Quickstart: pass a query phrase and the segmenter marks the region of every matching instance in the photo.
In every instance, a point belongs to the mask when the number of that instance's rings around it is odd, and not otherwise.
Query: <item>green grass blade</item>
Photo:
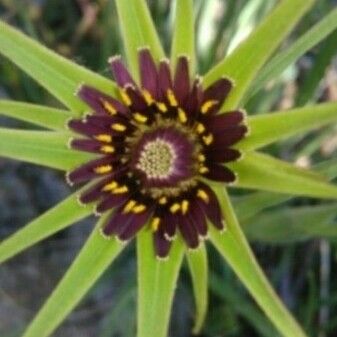
[[[246,153],[246,155],[243,160],[233,164],[228,165],[238,174],[239,180],[235,186],[275,192],[295,195],[299,195],[317,198],[337,199],[337,187],[329,183],[319,175],[312,171],[300,168],[262,153]]]
[[[70,117],[69,111],[54,108],[21,102],[12,101],[8,100],[0,100],[0,114],[6,116],[14,118],[41,126],[47,128],[60,131],[65,129],[66,122]]]
[[[38,82],[65,105],[75,112],[82,112],[87,109],[86,105],[79,100],[74,94],[80,84],[84,82],[113,95],[115,91],[115,84],[111,81],[84,68],[58,55],[5,23],[0,20],[0,53],[13,62]]]
[[[224,107],[225,110],[230,110],[237,107],[249,86],[261,68],[275,51],[282,41],[290,32],[296,24],[310,8],[315,0],[283,0],[275,8],[264,20],[253,33],[234,50],[232,54],[227,57],[207,73],[204,78],[205,85],[208,85],[221,76],[227,76],[234,80],[236,86],[235,87],[226,101]]]
[[[267,83],[281,75],[284,70],[317,44],[327,37],[331,33],[337,28],[337,9],[334,9],[309,30],[294,42],[290,47],[279,53],[263,68],[254,81],[254,83],[247,92],[246,97],[249,98]]]
[[[219,231],[210,225],[210,237],[211,241],[221,254],[227,261],[233,269],[259,305],[283,336],[288,337],[305,337],[306,335],[298,324],[282,303],[272,288],[258,264],[240,228],[228,196],[224,189],[222,189],[220,201],[227,221],[228,230],[221,234]]]
[[[169,321],[173,298],[178,276],[182,263],[184,251],[184,246],[180,239],[175,240],[170,252],[169,259],[166,261],[158,260],[155,256],[153,245],[152,233],[145,228],[138,236],[137,240],[138,274],[138,310],[137,337],[166,337],[168,329]]]
[[[40,216],[29,223],[24,227],[0,243],[0,264],[42,240],[48,237],[78,221],[86,217],[92,213],[91,207],[79,205],[76,194],[73,194]]]
[[[248,119],[248,123],[250,130],[250,134],[238,144],[238,148],[245,150],[254,150],[265,146],[277,141],[314,129],[321,127],[337,120],[337,102],[331,102],[307,107],[294,109],[289,111],[272,113],[251,117]]]
[[[81,250],[77,257],[64,276],[56,288],[47,300],[35,318],[24,333],[23,337],[46,337],[51,335],[53,331],[57,328],[99,278],[121,251],[124,246],[114,239],[107,240],[99,233],[100,223],[99,223]]]
[[[124,45],[128,63],[134,77],[138,79],[139,78],[138,67],[138,49],[145,46],[149,47],[153,55],[157,60],[164,57],[164,53],[152,20],[145,0],[115,0],[117,8]]]
[[[188,251],[186,255],[191,276],[196,308],[196,316],[194,325],[193,330],[193,334],[199,334],[203,326],[206,317],[208,304],[208,264],[206,247],[203,243],[199,249],[192,251]]]
[[[0,155],[8,158],[20,160],[35,164],[62,170],[70,170],[93,157],[86,153],[72,150],[68,148],[69,135],[63,133],[44,131],[30,131],[0,128]]]
[[[195,63],[196,59],[195,55],[194,16],[193,0],[176,0],[175,18],[173,38],[171,50],[171,62],[173,69],[175,68],[176,60],[178,56],[184,55],[189,56],[191,73],[194,73],[195,69]]]

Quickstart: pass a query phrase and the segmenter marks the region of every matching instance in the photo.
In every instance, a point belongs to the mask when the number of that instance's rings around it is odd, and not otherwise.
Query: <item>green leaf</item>
[[[319,175],[312,171],[300,168],[285,162],[264,154],[256,152],[250,152],[245,155],[244,159],[236,163],[227,165],[232,168],[238,175],[238,181],[235,186],[276,192],[297,195],[303,195],[316,198],[337,199],[337,187],[328,183]]]
[[[203,242],[198,249],[189,251],[186,254],[187,259],[192,281],[194,295],[196,308],[196,316],[194,325],[193,330],[193,334],[199,334],[203,326],[206,317],[208,304],[208,266],[207,253],[206,248]]]
[[[35,164],[62,170],[70,170],[91,158],[93,156],[86,153],[69,149],[67,144],[70,137],[65,133],[42,131],[29,131],[10,129],[0,128],[0,156],[1,156],[24,161]]]
[[[145,0],[115,0],[117,8],[124,45],[128,63],[134,77],[138,79],[139,78],[138,57],[138,49],[145,46],[149,47],[153,55],[157,60],[164,57],[164,53],[158,36],[156,31]]]
[[[250,130],[250,134],[238,144],[238,148],[245,150],[252,150],[260,148],[282,139],[299,134],[303,132],[318,128],[333,122],[337,121],[337,102],[332,102],[301,108],[293,109],[288,111],[272,113],[250,117],[248,120],[248,125]]]
[[[210,84],[222,76],[227,76],[235,82],[235,86],[225,103],[224,110],[230,110],[237,107],[249,86],[261,68],[296,24],[311,7],[315,0],[282,0],[276,8],[262,22],[254,32],[244,41],[227,57],[207,73],[204,78],[204,82],[206,86]]]
[[[38,82],[65,105],[75,112],[83,112],[87,109],[86,105],[77,98],[74,94],[80,84],[84,82],[114,96],[115,92],[115,84],[111,81],[80,66],[60,56],[1,21],[0,22],[0,53],[13,62]]]
[[[195,54],[194,17],[193,0],[176,0],[175,18],[174,27],[174,31],[171,50],[171,62],[173,69],[175,68],[176,60],[178,56],[184,55],[189,56],[191,73],[193,74],[195,70]]]
[[[184,245],[180,239],[175,240],[171,249],[168,260],[158,260],[155,255],[153,244],[153,234],[147,228],[138,234],[137,243],[138,279],[138,310],[137,337],[166,337],[167,335],[169,321],[173,298],[179,272],[182,263],[184,251]]]
[[[264,275],[247,243],[238,223],[227,193],[224,188],[216,190],[227,222],[228,228],[224,233],[221,233],[211,225],[209,227],[210,237],[211,241],[221,254],[227,261],[259,305],[283,336],[288,337],[305,337],[306,335],[282,303]]]
[[[71,116],[69,111],[54,108],[21,102],[12,101],[6,100],[0,100],[0,114],[6,116],[14,118],[28,122],[47,128],[61,131],[65,129],[66,122]]]
[[[74,223],[86,217],[92,213],[91,207],[87,206],[81,206],[77,200],[77,194],[73,194],[37,218],[32,221],[9,237],[0,243],[0,264],[24,250],[32,246],[38,242],[64,229]]]
[[[325,38],[337,28],[337,9],[333,10],[293,43],[290,47],[279,53],[263,68],[254,81],[254,83],[247,92],[246,97],[248,98],[253,95],[267,83],[281,75],[284,70],[317,44]]]
[[[99,278],[121,251],[124,246],[115,239],[106,239],[101,235],[100,230],[101,220],[91,235],[72,264],[56,288],[44,304],[35,318],[24,333],[23,337],[46,337],[52,334],[53,332],[62,322]]]

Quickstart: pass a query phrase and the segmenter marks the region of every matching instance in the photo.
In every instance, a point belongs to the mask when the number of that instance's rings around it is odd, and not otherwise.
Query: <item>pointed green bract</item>
[[[129,66],[134,78],[139,79],[138,54],[138,49],[144,47],[149,47],[153,55],[157,60],[164,57],[164,53],[161,46],[160,42],[145,1],[143,0],[115,0],[117,8],[124,45],[125,50]]]
[[[254,150],[270,144],[277,141],[299,134],[303,132],[318,128],[333,122],[337,121],[337,102],[331,102],[322,104],[289,110],[290,111],[270,113],[264,115],[260,115],[248,118],[248,124],[250,132],[248,136],[238,143],[237,147],[243,150]]]
[[[24,333],[23,337],[46,337],[51,335],[53,331],[57,328],[99,278],[121,251],[124,246],[115,239],[106,239],[101,235],[100,230],[101,220],[86,242],[75,260],[51,295],[41,309],[35,318]]]
[[[284,70],[317,44],[325,38],[337,28],[337,7],[327,15],[309,30],[294,42],[290,47],[279,53],[272,59],[267,64],[258,75],[246,95],[247,99],[253,95],[267,83],[281,75]]]
[[[153,244],[153,233],[146,228],[142,232],[138,234],[137,241],[138,280],[138,310],[137,337],[166,337],[168,329],[169,321],[173,298],[178,276],[182,263],[184,251],[184,245],[179,238],[175,240],[171,249],[168,260],[159,260],[155,255]]]
[[[8,158],[20,160],[35,164],[57,169],[62,170],[70,170],[92,158],[92,155],[82,152],[72,150],[68,148],[69,135],[65,133],[42,131],[31,131],[19,130],[0,128],[0,155]]]
[[[195,70],[195,52],[194,19],[193,0],[176,0],[175,18],[174,25],[174,29],[172,45],[171,50],[171,60],[172,68],[175,69],[176,60],[178,56],[185,55],[189,57],[190,63],[190,68],[192,75]]]
[[[244,159],[236,163],[227,165],[234,170],[238,175],[238,181],[234,186],[270,191],[295,195],[299,195],[317,198],[337,199],[337,187],[327,182],[319,175],[306,169],[298,168],[295,166],[261,153],[247,152]]]
[[[66,122],[71,116],[69,111],[38,105],[21,102],[5,100],[0,100],[0,115],[2,115],[14,118],[35,124],[43,127],[61,131],[65,129]]]
[[[193,334],[199,334],[203,326],[206,317],[208,304],[208,266],[207,253],[206,248],[203,242],[198,249],[186,252],[186,256],[191,276],[196,308],[196,316],[194,325],[193,330]]]
[[[209,229],[210,235],[210,240],[234,270],[242,282],[247,288],[258,304],[284,337],[306,337],[306,335],[282,303],[264,275],[247,243],[238,223],[227,193],[223,188],[220,193],[217,191],[221,204],[222,209],[225,216],[228,228],[224,233],[221,233],[211,225]]]
[[[32,246],[38,242],[48,237],[82,219],[86,217],[92,213],[92,210],[90,206],[83,206],[79,205],[76,194],[73,194],[46,212],[0,243],[0,264],[24,250]]]
[[[310,8],[315,0],[282,0],[277,6],[264,20],[253,33],[234,50],[232,54],[227,57],[207,73],[204,78],[204,82],[206,86],[210,84],[222,76],[227,76],[234,81],[235,86],[225,103],[224,110],[230,110],[237,107],[249,86],[256,75],[261,68],[296,24]]]
[[[84,68],[60,56],[1,21],[0,22],[0,54],[2,54],[21,68],[45,88],[65,105],[75,112],[79,113],[86,111],[87,106],[74,95],[80,84],[85,83],[112,95],[115,93],[115,84],[111,81]]]

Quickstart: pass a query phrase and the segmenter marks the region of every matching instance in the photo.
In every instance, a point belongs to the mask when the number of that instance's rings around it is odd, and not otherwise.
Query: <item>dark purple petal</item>
[[[246,126],[244,125],[240,125],[234,127],[223,129],[220,133],[220,131],[217,133],[213,135],[215,136],[214,143],[209,147],[211,148],[215,148],[217,151],[222,148],[231,146],[236,143],[244,137],[248,130]]]
[[[140,94],[139,90],[133,87],[127,87],[126,90],[126,92],[130,98],[132,102],[132,108],[138,111],[138,110],[142,111],[147,108],[148,108],[148,105],[147,105],[145,100],[141,94]]]
[[[96,184],[92,187],[87,189],[83,192],[80,193],[79,198],[80,203],[86,204],[95,201],[101,197],[103,196],[102,188],[111,180],[112,180],[112,177],[108,177],[108,178],[102,180]]]
[[[166,238],[169,240],[171,239],[171,240],[175,237],[177,228],[177,222],[178,220],[176,215],[171,213],[172,212],[167,211],[167,212],[163,214],[162,219],[162,227],[165,233]]]
[[[120,56],[115,56],[117,57],[112,57],[109,61],[115,79],[118,85],[123,88],[124,87],[128,85],[131,85],[136,86],[136,84],[133,79],[129,72],[122,61]]]
[[[193,249],[197,248],[199,245],[199,239],[197,231],[193,225],[190,219],[189,220],[186,216],[180,215],[178,221],[178,225],[181,233],[184,239],[188,246],[189,247]]]
[[[70,144],[71,148],[74,149],[87,152],[96,153],[102,153],[102,146],[103,146],[101,142],[89,139],[73,139]]]
[[[173,88],[174,86],[174,92],[181,106],[182,105],[183,105],[185,101],[188,97],[190,90],[190,85],[189,68],[188,59],[184,56],[182,56],[178,58],[176,68]]]
[[[190,210],[188,214],[195,228],[200,236],[205,237],[207,236],[207,232],[208,232],[206,219],[204,213],[199,204],[197,200],[196,200],[192,202],[191,201]]]
[[[83,135],[85,135],[91,137],[95,135],[101,134],[106,132],[106,128],[98,127],[100,126],[90,124],[85,121],[86,120],[80,119],[73,119],[68,122],[68,127],[74,131]]]
[[[206,151],[207,160],[211,162],[219,162],[224,163],[238,160],[242,156],[241,152],[235,149],[227,148],[217,148],[216,150],[214,149],[210,150],[209,148],[207,152]]]
[[[159,67],[159,83],[158,83],[161,90],[161,95],[160,100],[163,101],[163,98],[167,96],[166,95],[168,90],[173,88],[173,84],[172,80],[170,67],[169,62],[168,60],[164,60],[160,62]]]
[[[213,132],[223,132],[225,128],[228,128],[236,126],[241,123],[244,119],[245,115],[242,111],[234,111],[226,113],[219,115],[210,115],[209,117],[205,118],[204,123],[207,128],[208,131]]]
[[[142,88],[148,90],[151,95],[156,99],[158,99],[158,74],[155,62],[149,50],[150,49],[141,49],[138,54],[139,58],[139,63],[141,83]]]
[[[221,182],[232,183],[236,180],[236,176],[231,170],[226,167],[216,163],[212,163],[207,166],[209,170],[210,171],[204,175],[208,178],[212,180]]]
[[[123,231],[126,227],[132,220],[135,214],[131,213],[123,213],[123,207],[125,206],[120,206],[114,213],[107,221],[104,225],[103,228],[103,233],[108,236],[115,235],[117,235],[123,232]]]
[[[193,83],[191,91],[188,97],[184,106],[185,109],[191,119],[194,120],[197,118],[197,114],[200,109],[201,103],[202,103],[203,95],[202,87],[200,81],[200,79],[196,79]]]
[[[171,241],[167,240],[166,236],[164,235],[166,234],[163,229],[163,228],[160,227],[153,235],[154,239],[154,243],[156,255],[161,258],[163,258],[167,257],[168,254],[171,246]]]
[[[105,196],[101,202],[97,205],[96,210],[99,214],[103,213],[106,211],[119,206],[124,203],[130,198],[130,195],[128,192],[121,194],[109,194]]]

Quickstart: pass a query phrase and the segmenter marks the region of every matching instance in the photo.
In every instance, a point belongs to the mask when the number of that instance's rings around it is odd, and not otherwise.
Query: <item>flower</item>
[[[138,54],[140,73],[140,87],[136,83],[119,57],[110,58],[110,63],[114,77],[119,87],[120,99],[118,100],[86,85],[82,85],[77,94],[93,111],[80,119],[73,119],[68,123],[71,129],[83,137],[70,140],[70,145],[73,149],[99,154],[98,158],[84,164],[67,174],[67,179],[72,184],[93,181],[93,185],[85,190],[79,197],[80,202],[86,204],[96,201],[96,213],[101,214],[116,209],[107,219],[101,231],[106,236],[116,235],[122,241],[130,240],[147,222],[153,231],[155,250],[158,257],[163,258],[167,256],[178,229],[190,249],[197,248],[202,239],[207,237],[207,218],[221,231],[224,227],[224,221],[216,195],[207,184],[209,180],[232,183],[236,180],[236,174],[224,164],[240,159],[241,152],[232,147],[247,134],[247,127],[244,123],[244,112],[240,110],[232,111],[222,114],[218,113],[233,85],[229,79],[221,78],[208,87],[204,89],[198,76],[191,84],[188,59],[184,56],[178,58],[175,74],[173,78],[168,60],[162,60],[157,67],[148,49],[141,49]]]

